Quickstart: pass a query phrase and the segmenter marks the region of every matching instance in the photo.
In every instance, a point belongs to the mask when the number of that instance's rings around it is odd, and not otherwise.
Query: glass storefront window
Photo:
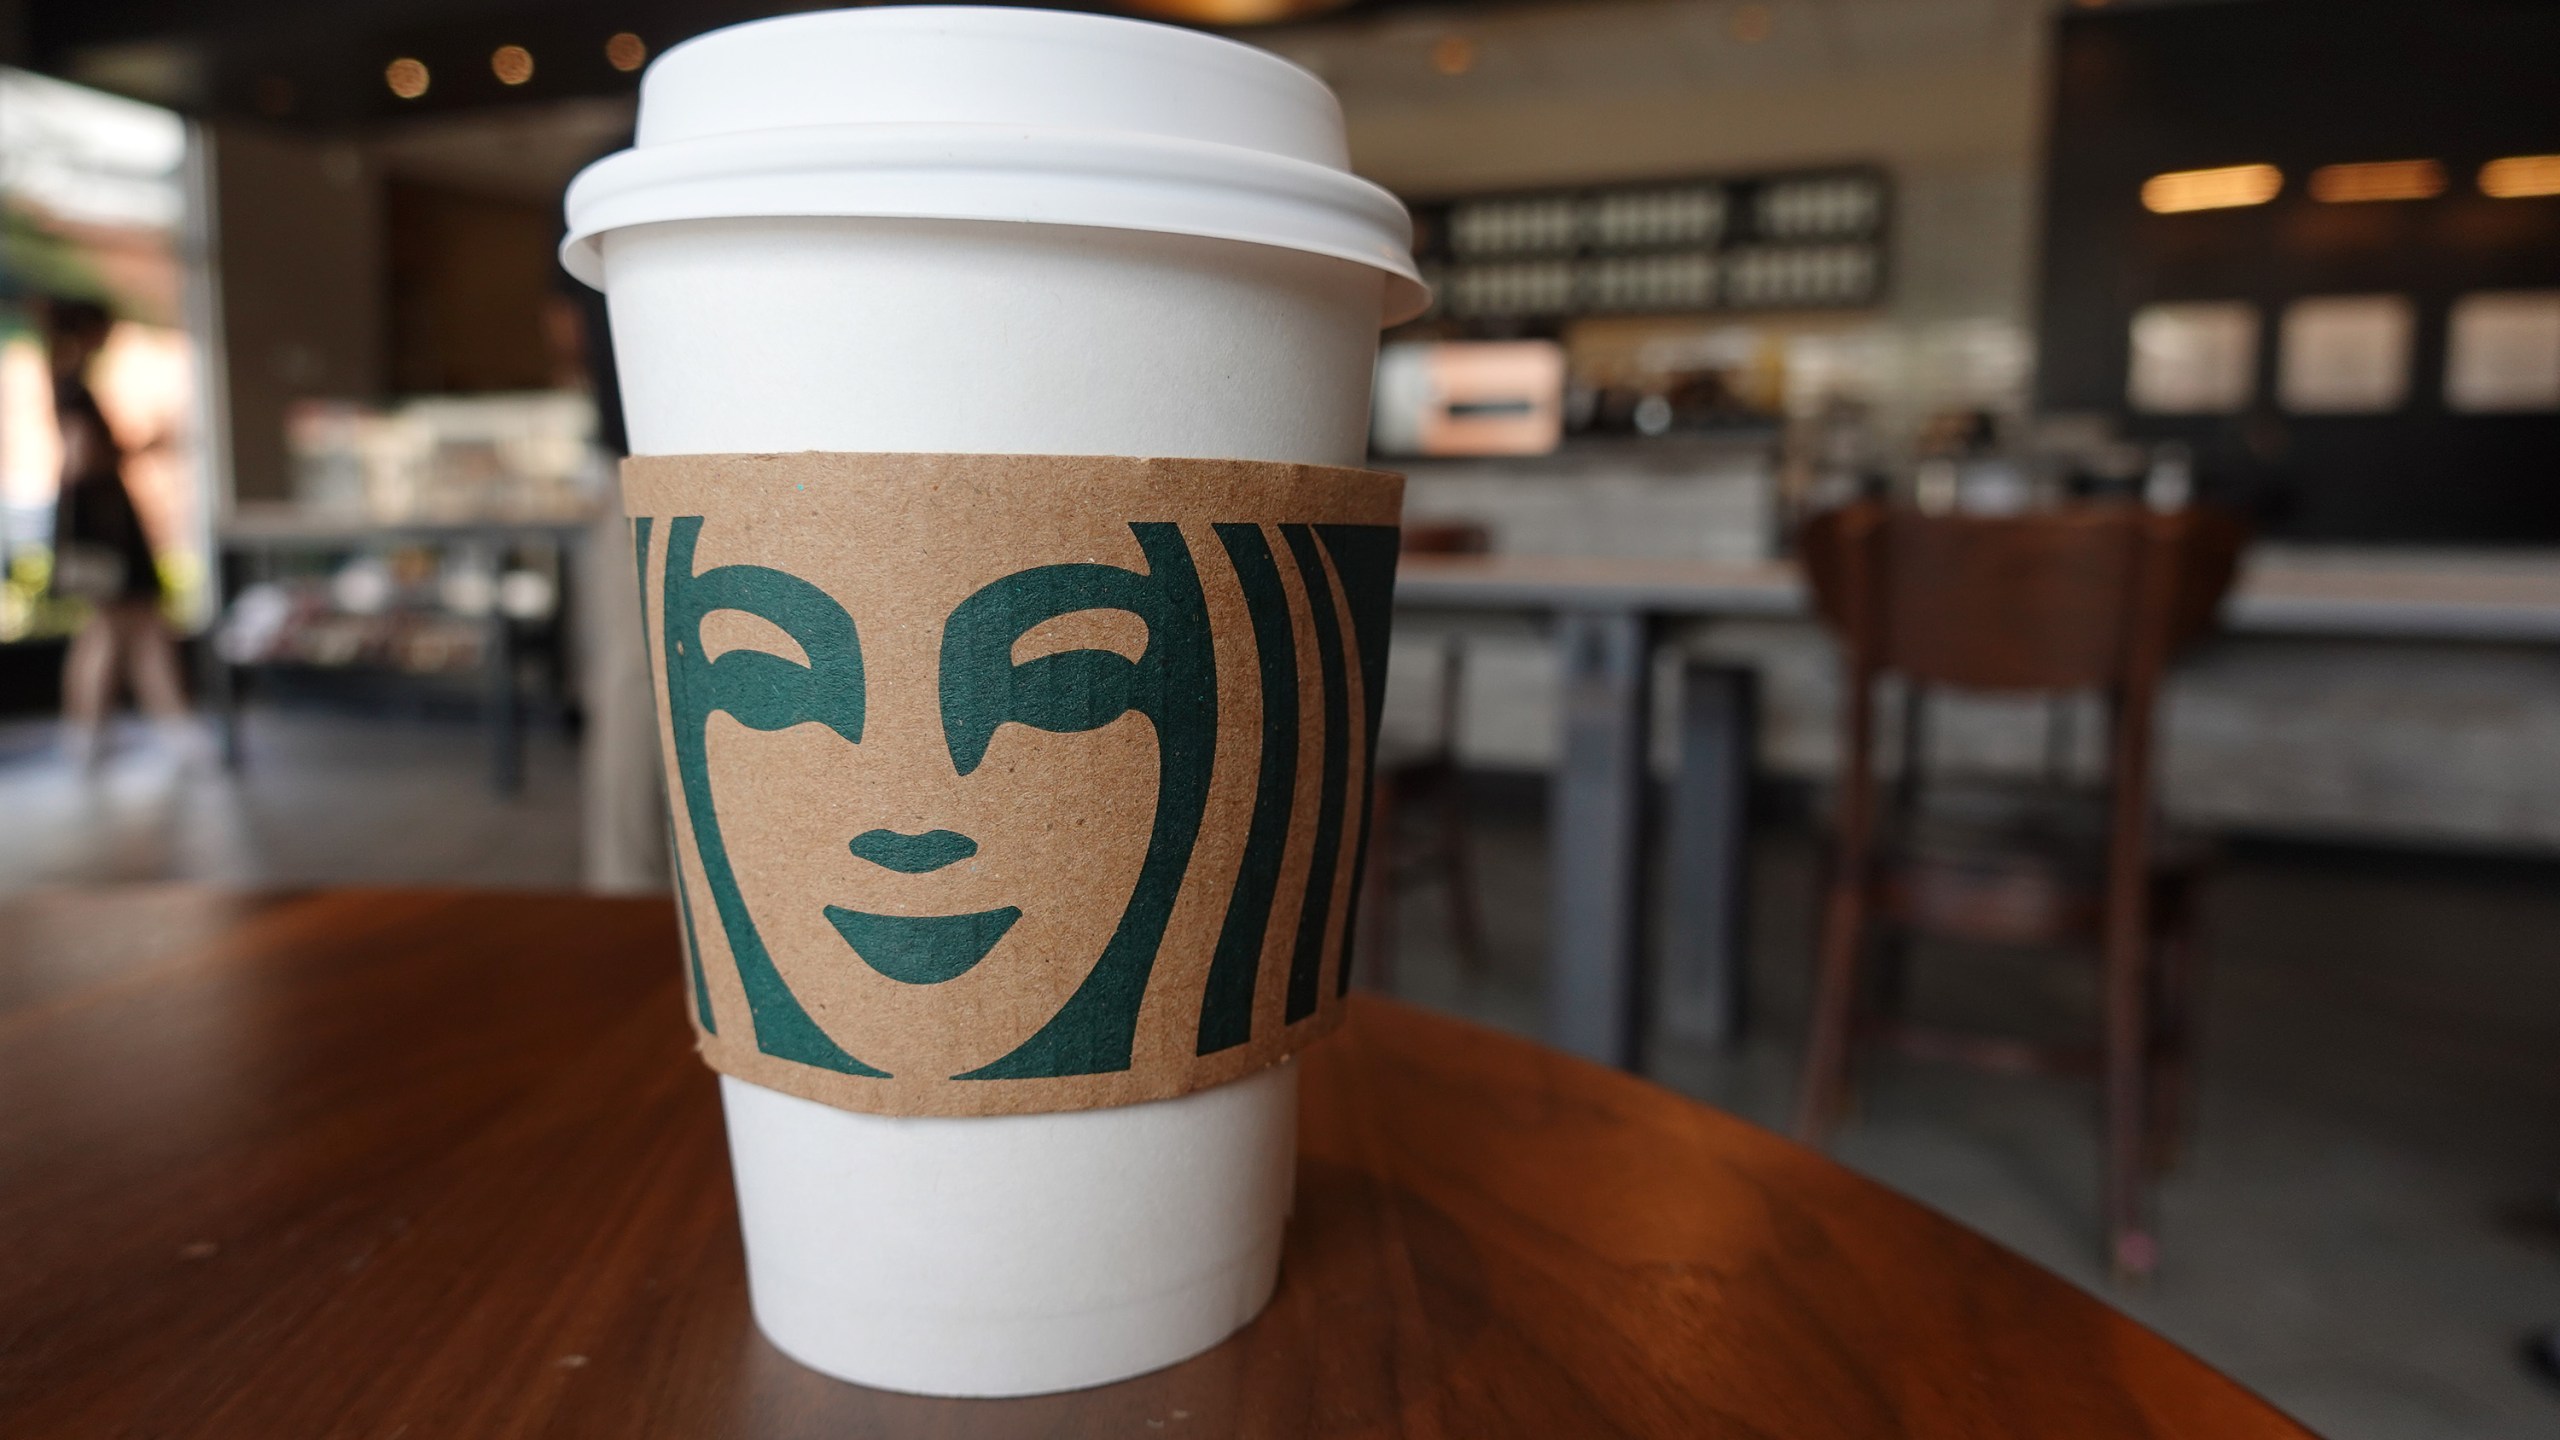
[[[189,128],[172,112],[26,73],[0,69],[0,580],[0,642],[65,634],[81,619],[77,606],[47,597],[59,451],[39,310],[49,296],[97,302],[116,318],[106,346],[89,373],[91,387],[126,456],[122,476],[150,536],[176,621],[192,626],[205,612],[210,488],[202,439],[201,349],[187,327],[196,260],[189,247]]]

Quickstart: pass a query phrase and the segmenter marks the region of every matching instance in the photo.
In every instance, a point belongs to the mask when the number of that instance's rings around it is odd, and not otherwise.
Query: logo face
[[[1213,1057],[1306,1019],[1343,986],[1365,825],[1368,752],[1382,680],[1397,531],[1375,524],[1117,521],[1070,527],[850,523],[834,529],[673,512],[632,522],[664,704],[696,1020],[718,1044],[856,1079],[966,1083],[1111,1075],[1142,1065],[1141,1020],[1191,1058]]]

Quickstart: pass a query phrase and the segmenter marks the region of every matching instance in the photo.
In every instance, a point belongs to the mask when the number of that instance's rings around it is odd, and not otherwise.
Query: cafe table
[[[1658,998],[1647,995],[1648,866],[1644,864],[1657,649],[1667,635],[1727,620],[1810,619],[1808,593],[1793,562],[1569,556],[1412,554],[1401,558],[1395,593],[1398,613],[1458,620],[1529,619],[1547,625],[1558,655],[1561,747],[1550,784],[1548,865],[1553,911],[1547,971],[1546,1039],[1569,1052],[1634,1069]],[[1676,722],[1678,769],[1667,792],[1664,871],[1671,881],[1662,920],[1663,1021],[1682,1037],[1726,1045],[1738,1035],[1745,1013],[1746,805],[1756,744],[1755,676],[1740,665],[1692,659],[1682,670]],[[2251,556],[2220,618],[2226,631],[2248,636],[2560,647],[2560,564],[2483,567],[2428,557],[2394,562],[2368,554],[2266,549]]]
[[[2230,1380],[2061,1279],[1804,1149],[1620,1072],[1383,999],[1356,996],[1342,1031],[1305,1055],[1298,1197],[1277,1297],[1245,1331],[1193,1360],[1112,1387],[1008,1401],[951,1401],[884,1393],[827,1380],[781,1357],[752,1327],[713,1079],[688,1052],[672,913],[664,901],[382,888],[263,894],[149,887],[27,893],[0,904],[0,1434],[63,1440],[97,1437],[1301,1436],[2272,1437],[2306,1433]]]

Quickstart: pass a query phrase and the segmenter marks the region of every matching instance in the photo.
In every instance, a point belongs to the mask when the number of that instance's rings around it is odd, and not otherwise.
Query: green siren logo
[[[1008,535],[937,547],[909,523],[868,556],[860,534],[828,545],[768,519],[750,527],[678,513],[633,520],[634,542],[664,685],[691,993],[699,1025],[717,1035],[711,968],[725,951],[756,1051],[843,1076],[968,1081],[1095,1076],[1130,1070],[1141,1019],[1185,891],[1224,891],[1203,966],[1191,958],[1183,1049],[1202,1058],[1254,1041],[1269,955],[1283,1028],[1318,1013],[1329,937],[1336,937],[1335,994],[1344,988],[1367,832],[1367,771],[1383,688],[1397,533],[1391,524],[1112,523],[1108,547]],[[682,869],[689,856],[715,913],[699,916]],[[1231,800],[1211,803],[1223,748]]]

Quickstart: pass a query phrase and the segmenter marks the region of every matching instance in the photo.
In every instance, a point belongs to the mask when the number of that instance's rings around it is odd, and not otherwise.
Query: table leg
[[[520,734],[521,726],[513,623],[502,611],[491,615],[488,646],[488,705],[492,752],[492,787],[501,795],[513,795],[521,789],[523,765]]]
[[[1748,799],[1757,739],[1757,674],[1747,667],[1695,660],[1683,668],[1678,773],[1672,789],[1666,855],[1669,879],[1664,932],[1666,1026],[1681,1037],[1723,1047],[1738,1041],[1749,1016],[1745,938],[1749,894],[1747,861]]]
[[[202,668],[205,708],[216,727],[219,760],[226,771],[236,773],[243,769],[242,706],[243,667],[232,664],[222,653],[223,636],[233,603],[245,587],[239,578],[243,568],[228,548],[215,551],[213,617],[202,636]]]
[[[1639,1060],[1644,1007],[1643,848],[1651,662],[1651,617],[1636,612],[1566,612],[1558,616],[1557,638],[1562,667],[1562,756],[1551,790],[1550,859],[1553,904],[1548,1003],[1549,1039],[1570,1053],[1632,1069]]]
[[[236,773],[243,768],[240,671],[211,648],[216,644],[209,631],[206,676],[208,709],[213,715],[217,731],[219,760],[226,771]]]

